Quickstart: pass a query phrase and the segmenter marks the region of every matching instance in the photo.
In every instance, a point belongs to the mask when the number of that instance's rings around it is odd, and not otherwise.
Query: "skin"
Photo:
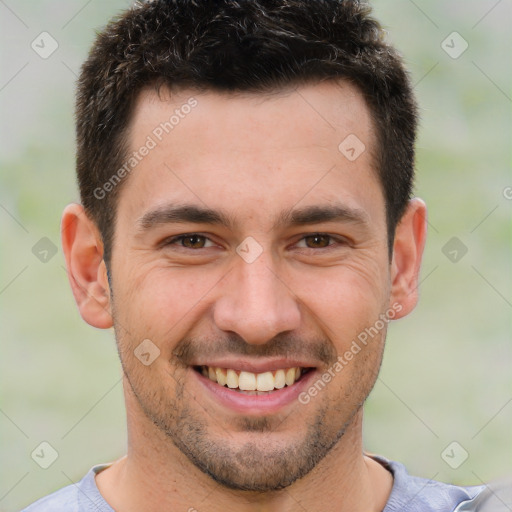
[[[319,379],[362,332],[390,309],[399,310],[393,318],[405,317],[416,305],[418,278],[426,231],[426,206],[419,198],[412,199],[396,230],[392,260],[388,255],[384,196],[373,165],[374,134],[369,112],[360,93],[350,85],[324,82],[270,95],[233,95],[187,91],[143,91],[137,100],[128,138],[133,151],[142,146],[156,127],[193,96],[199,103],[132,171],[119,196],[115,235],[108,283],[100,233],[78,204],[67,206],[62,219],[63,244],[71,286],[83,319],[97,328],[114,327],[123,369],[128,428],[128,454],[97,475],[96,484],[108,503],[117,511],[207,510],[276,511],[308,510],[365,512],[383,510],[392,486],[392,474],[362,451],[362,405],[375,383],[381,361],[386,331],[384,327],[307,405],[295,400],[270,414],[240,413],[225,406],[203,388],[192,366],[220,357],[248,361],[264,361],[280,356],[307,361]],[[203,222],[164,222],[142,230],[139,220],[150,211],[176,204],[206,207],[229,215],[231,227]],[[310,207],[327,207],[335,204],[358,214],[358,221],[341,219],[297,225],[274,222],[285,212]],[[346,158],[337,147],[351,133],[364,142],[366,149],[354,162]],[[133,351],[146,338],[159,348],[161,354],[147,367],[136,358]],[[248,237],[254,237],[263,252],[248,264],[235,250]],[[180,242],[162,244],[175,236],[192,233],[202,235],[187,246]],[[330,235],[315,239],[317,232]]]

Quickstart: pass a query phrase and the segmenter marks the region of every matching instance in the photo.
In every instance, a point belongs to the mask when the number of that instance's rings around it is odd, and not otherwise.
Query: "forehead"
[[[349,207],[368,209],[383,205],[381,189],[374,167],[375,138],[370,114],[362,96],[357,89],[346,83],[323,82],[268,94],[247,93],[239,94],[185,90],[171,92],[167,89],[142,91],[137,100],[129,132],[130,153],[144,153],[131,172],[120,198],[120,207],[129,217],[138,216],[146,209],[170,202],[200,204],[246,215],[250,218],[276,217],[281,209],[289,209],[296,203],[341,202]]]
[[[231,147],[252,149],[251,141],[269,134],[273,135],[261,149],[282,148],[282,144],[315,144],[320,139],[325,139],[325,143],[335,142],[343,135],[353,134],[369,142],[373,142],[373,125],[368,107],[359,90],[347,82],[324,81],[320,83],[293,87],[266,93],[238,92],[197,91],[190,89],[180,89],[171,92],[168,88],[146,88],[139,93],[134,109],[131,125],[131,145],[136,147],[138,135],[151,133],[155,139],[163,145],[170,144],[181,134],[183,138],[194,131],[196,147],[211,146],[210,142],[219,143],[229,130],[240,129],[235,138],[223,141]],[[258,128],[258,132],[251,132],[252,128]]]

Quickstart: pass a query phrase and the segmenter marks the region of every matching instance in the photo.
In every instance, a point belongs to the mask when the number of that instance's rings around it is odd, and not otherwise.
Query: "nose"
[[[299,306],[294,293],[286,282],[285,276],[279,274],[279,270],[270,257],[266,257],[262,254],[255,262],[248,263],[241,258],[235,262],[235,266],[224,281],[214,308],[213,316],[216,326],[223,331],[236,333],[244,339],[248,344],[264,344],[268,342],[278,334],[298,329],[301,318]]]

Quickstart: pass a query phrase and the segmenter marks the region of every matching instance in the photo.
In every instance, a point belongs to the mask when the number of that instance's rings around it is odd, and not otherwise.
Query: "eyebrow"
[[[206,224],[223,226],[233,230],[236,224],[235,219],[226,212],[196,205],[183,205],[169,204],[157,208],[146,213],[135,222],[139,231],[145,232],[164,224],[181,223]],[[361,209],[334,204],[323,206],[312,206],[285,210],[278,215],[272,229],[288,226],[292,227],[315,224],[326,222],[338,222],[358,224],[367,227],[370,223],[368,214]]]

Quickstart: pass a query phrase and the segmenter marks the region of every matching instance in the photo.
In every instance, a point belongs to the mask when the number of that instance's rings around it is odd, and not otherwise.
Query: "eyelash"
[[[344,246],[348,245],[348,241],[341,237],[336,237],[327,233],[317,232],[302,236],[297,243],[306,240],[307,238],[320,237],[328,237],[332,243],[325,247],[316,248],[304,247],[302,249],[318,250],[319,249],[328,250],[336,246]],[[187,233],[164,240],[162,247],[176,245],[186,239],[194,236],[202,238],[213,243],[210,238],[199,233]],[[207,249],[210,247],[202,247],[195,249],[186,247],[181,244],[180,248],[195,251],[202,249]]]

